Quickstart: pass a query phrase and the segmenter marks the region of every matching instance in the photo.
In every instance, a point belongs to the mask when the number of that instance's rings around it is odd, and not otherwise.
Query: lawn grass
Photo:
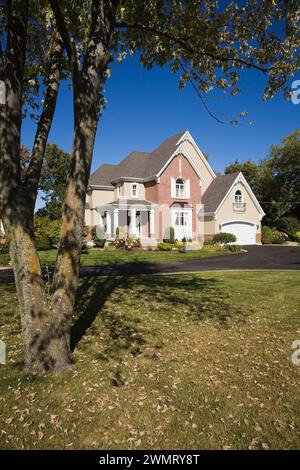
[[[90,248],[88,254],[82,254],[81,259],[81,264],[84,265],[120,264],[133,263],[160,263],[177,261],[182,260],[202,258],[226,254],[233,254],[228,250],[221,248],[215,251],[204,248],[200,250],[187,251],[186,253],[181,253],[174,251],[169,252],[157,251],[152,251],[130,252],[123,250],[108,250],[96,249]],[[42,266],[53,266],[55,262],[57,251],[54,249],[51,250],[43,251],[38,252]],[[9,261],[9,254],[2,254],[0,257],[0,266],[8,265]]]
[[[253,449],[300,448],[299,368],[291,363],[292,341],[300,338],[300,272],[253,272],[206,273],[187,275],[85,278],[81,280],[72,334],[72,346],[74,350],[74,370],[55,377],[33,378],[22,373],[22,347],[19,317],[14,286],[8,283],[0,286],[0,338],[7,342],[8,364],[0,367],[0,448],[123,449],[198,449]]]

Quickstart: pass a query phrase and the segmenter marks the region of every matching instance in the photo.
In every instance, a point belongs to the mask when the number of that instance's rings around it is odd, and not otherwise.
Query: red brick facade
[[[162,239],[164,235],[164,229],[170,225],[170,221],[166,220],[166,217],[169,217],[171,206],[175,204],[192,206],[192,219],[193,223],[192,227],[193,233],[193,238],[195,238],[196,232],[196,208],[201,202],[201,190],[199,177],[188,160],[188,159],[181,155],[176,155],[165,169],[161,175],[158,183],[152,181],[145,184],[145,199],[157,204],[160,212],[159,217],[159,239]],[[171,194],[171,178],[177,179],[181,178],[185,181],[189,179],[190,181],[190,198],[186,199],[181,199],[173,198]],[[165,220],[165,226],[163,226],[162,220]],[[164,218],[163,216],[162,211],[164,211]]]

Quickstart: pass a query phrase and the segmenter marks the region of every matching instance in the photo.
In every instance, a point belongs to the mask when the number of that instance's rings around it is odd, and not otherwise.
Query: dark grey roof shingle
[[[91,175],[90,182],[91,185],[103,185],[110,186],[112,180],[123,177],[134,178],[145,178],[156,175],[167,162],[176,149],[176,144],[186,131],[183,131],[167,139],[155,149],[151,152],[133,151],[118,164],[116,165],[105,164],[100,167]]]
[[[102,164],[90,177],[90,185],[98,185],[109,186],[113,189],[111,182],[114,178],[117,173],[117,169],[118,165],[108,164]]]
[[[234,173],[225,175],[220,175],[215,178],[209,186],[205,192],[202,199],[202,203],[204,204],[204,212],[206,213],[215,212],[226,195],[228,191],[237,177],[239,171]]]

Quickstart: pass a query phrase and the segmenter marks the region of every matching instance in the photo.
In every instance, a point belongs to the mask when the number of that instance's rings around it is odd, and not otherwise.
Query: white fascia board
[[[188,130],[187,130],[179,140],[176,145],[180,145],[182,143],[186,140],[190,142],[194,147],[196,151],[199,155],[204,164],[209,172],[213,178],[216,178],[216,175],[212,168],[205,157],[200,149],[191,135]]]
[[[144,182],[144,180],[143,178],[125,177],[121,177],[111,180],[111,183],[114,184],[121,182]]]
[[[194,170],[202,182],[205,182],[205,180],[201,174],[200,174],[198,169],[195,165],[189,153],[183,145],[180,145],[174,152],[156,176],[158,179],[160,176],[173,159],[176,156],[180,154],[186,157]]]
[[[114,188],[110,187],[112,186],[101,185],[91,184],[93,185],[89,185],[89,188],[93,190],[93,189],[100,190],[98,189],[107,190],[114,191]]]
[[[252,190],[242,173],[240,172],[227,192],[225,196],[216,210],[215,213],[217,213],[223,204],[226,199],[228,195],[236,184],[238,183],[236,182],[241,182],[246,188],[249,193],[251,198],[253,201],[257,209],[263,217],[265,214],[255,195]]]

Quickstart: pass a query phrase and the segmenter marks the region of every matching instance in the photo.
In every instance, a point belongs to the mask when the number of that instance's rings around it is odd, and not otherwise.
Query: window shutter
[[[190,198],[190,181],[188,178],[185,182],[185,196],[186,198]]]
[[[176,197],[176,183],[174,178],[171,178],[171,197],[174,198]]]

